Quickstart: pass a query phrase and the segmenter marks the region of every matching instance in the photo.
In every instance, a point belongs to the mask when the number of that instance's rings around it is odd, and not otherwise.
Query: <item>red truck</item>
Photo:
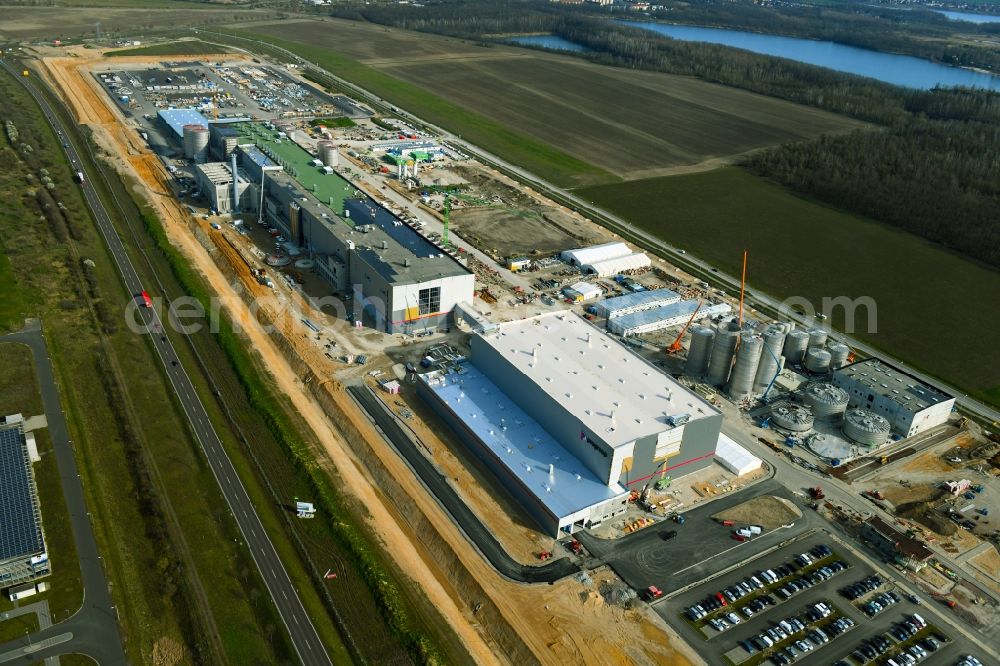
[[[144,308],[152,308],[153,304],[151,299],[147,292],[144,290],[140,292],[138,299]]]

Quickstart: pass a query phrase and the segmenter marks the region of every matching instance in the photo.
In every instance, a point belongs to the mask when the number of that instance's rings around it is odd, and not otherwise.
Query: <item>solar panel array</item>
[[[0,429],[0,561],[35,554],[45,549],[40,524],[40,514],[36,491],[31,475],[31,465],[21,428],[19,427]]]

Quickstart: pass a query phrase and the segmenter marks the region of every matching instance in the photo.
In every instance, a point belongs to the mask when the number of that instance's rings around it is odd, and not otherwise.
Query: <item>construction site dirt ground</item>
[[[326,382],[322,388],[341,412],[336,417],[349,419],[405,490],[468,571],[479,582],[506,621],[541,663],[621,664],[646,663],[676,664],[701,659],[644,610],[629,610],[590,602],[587,588],[576,579],[565,579],[551,586],[525,586],[501,578],[471,546],[445,513],[335,382]],[[453,585],[435,557],[421,546],[374,486],[371,475],[303,383],[299,360],[286,358],[276,342],[256,321],[248,318],[245,330],[248,346],[257,352],[280,390],[297,406],[303,422],[311,429],[343,481],[343,490],[369,509],[368,526],[401,570],[418,584],[466,646],[477,663],[487,664],[507,661],[495,649],[488,629],[479,624],[462,592]],[[221,298],[226,312],[238,320],[245,319],[241,290],[258,294],[260,287],[236,257],[214,253],[239,265],[218,267],[206,247],[214,247],[207,237],[207,222],[192,220],[190,215],[170,194],[168,176],[161,164],[103,98],[87,68],[103,59],[99,51],[76,49],[73,57],[45,58],[45,71],[81,122],[92,128],[95,142],[111,156],[109,161],[126,175],[137,178],[161,220],[169,238]],[[334,364],[319,351],[312,336],[290,325],[281,331],[284,341],[318,377],[329,377]],[[241,278],[241,285],[233,285],[228,277],[235,273]]]

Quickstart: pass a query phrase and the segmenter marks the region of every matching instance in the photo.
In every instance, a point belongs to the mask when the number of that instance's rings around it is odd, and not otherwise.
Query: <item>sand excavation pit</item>
[[[788,500],[770,495],[757,497],[723,511],[712,516],[716,521],[732,520],[738,523],[760,524],[764,529],[773,529],[789,523],[801,517],[801,511]]]

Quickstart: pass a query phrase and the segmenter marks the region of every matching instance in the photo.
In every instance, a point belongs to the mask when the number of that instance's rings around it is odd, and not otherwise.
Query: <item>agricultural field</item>
[[[577,190],[578,194],[724,270],[738,276],[743,249],[749,250],[748,283],[779,298],[802,295],[818,306],[821,297],[871,297],[877,302],[877,328],[869,334],[864,309],[860,314],[854,335],[898,356],[904,360],[993,403],[1000,403],[1000,362],[991,331],[1000,330],[1000,310],[987,304],[1000,302],[1000,273],[907,233],[805,199],[732,166],[701,174],[651,179]],[[842,310],[831,316],[833,327],[842,326]]]
[[[60,2],[60,7],[5,7],[0,25],[0,38],[12,40],[63,40],[95,36],[95,22],[100,21],[102,35],[113,37],[123,32],[133,36],[138,32],[181,28],[194,25],[229,23],[247,20],[268,18],[274,15],[258,10],[228,8],[192,2],[171,2],[159,0],[148,3],[143,0],[112,0],[107,7],[83,6],[84,2]]]
[[[449,38],[345,21],[301,21],[253,25],[253,32],[329,49],[409,84],[416,85],[428,94],[548,145],[621,179],[641,178],[721,160],[726,161],[749,150],[861,126],[857,122],[822,111],[689,78],[596,65],[578,58],[506,46],[480,46]],[[378,94],[465,137],[468,133],[446,116],[413,108],[388,89]],[[561,185],[584,184],[584,178],[596,182],[590,173]],[[482,148],[506,156],[494,146],[480,142]],[[350,75],[333,68],[332,72],[350,79]]]

